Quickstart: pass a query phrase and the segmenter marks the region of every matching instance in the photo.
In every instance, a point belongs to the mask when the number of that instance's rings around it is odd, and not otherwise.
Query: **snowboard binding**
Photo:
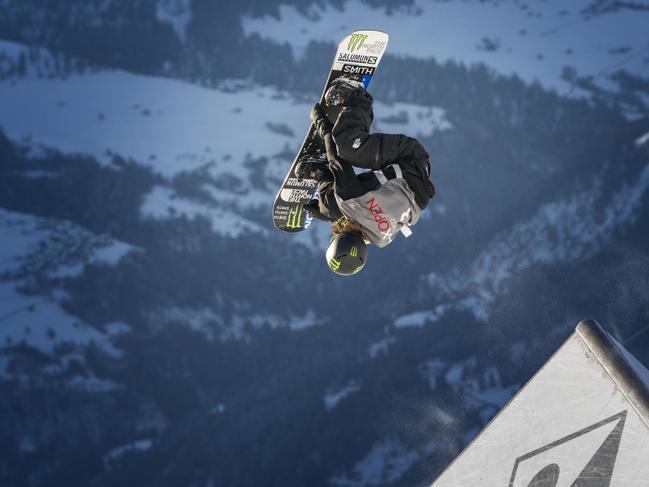
[[[309,179],[319,181],[327,178],[327,176],[333,176],[326,162],[313,159],[310,159],[299,162],[296,167],[295,173],[299,181],[300,180]]]

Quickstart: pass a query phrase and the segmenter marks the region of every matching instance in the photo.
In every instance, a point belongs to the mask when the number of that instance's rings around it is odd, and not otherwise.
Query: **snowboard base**
[[[326,163],[326,154],[324,144],[316,132],[315,127],[311,124],[308,132],[275,199],[273,207],[273,224],[279,230],[292,233],[302,231],[309,227],[313,218],[303,206],[317,196],[317,181],[309,179],[299,180],[295,173],[296,166],[302,161],[313,160]],[[389,37],[387,33],[371,30],[363,30],[351,33],[340,42],[328,77],[320,101],[328,116],[333,123],[336,119],[340,109],[325,107],[323,101],[324,94],[335,79],[343,76],[361,83],[367,89],[387,46]]]

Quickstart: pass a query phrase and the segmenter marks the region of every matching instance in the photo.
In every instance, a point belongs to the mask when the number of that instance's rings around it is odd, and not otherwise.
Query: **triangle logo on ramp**
[[[612,416],[530,452],[517,458],[512,471],[509,487],[609,487],[628,411],[623,411]]]

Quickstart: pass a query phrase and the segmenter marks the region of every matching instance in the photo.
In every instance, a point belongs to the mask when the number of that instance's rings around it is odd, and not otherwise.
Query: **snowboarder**
[[[331,222],[334,236],[326,252],[327,265],[337,274],[350,275],[360,271],[365,264],[368,243],[383,247],[389,244],[399,231],[409,236],[411,226],[419,220],[421,213],[435,193],[435,189],[429,178],[430,170],[428,153],[416,139],[400,134],[368,133],[373,119],[372,98],[360,82],[341,77],[335,80],[325,94],[324,102],[327,107],[340,107],[340,113],[333,124],[317,102],[309,114],[318,134],[323,139],[326,150],[327,162],[308,160],[300,162],[296,168],[298,178],[310,178],[318,181],[318,198],[310,201],[305,207],[313,217]],[[371,170],[356,175],[352,166]]]

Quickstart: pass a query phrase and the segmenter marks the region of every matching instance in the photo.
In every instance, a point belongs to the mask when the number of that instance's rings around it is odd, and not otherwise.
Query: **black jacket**
[[[374,170],[378,170],[395,163],[399,165],[406,181],[415,194],[415,200],[422,211],[435,194],[435,189],[429,178],[430,167],[426,150],[416,139],[400,134],[368,133],[373,119],[372,100],[368,94],[350,97],[336,119],[330,135],[325,137],[329,165],[338,180],[337,189],[333,179],[325,179],[319,183],[319,208],[312,212],[319,219],[334,220],[342,216],[333,194],[334,190],[343,199],[358,196],[363,193],[377,188],[380,184],[372,172],[364,173],[354,177],[351,168],[343,167],[350,163],[356,167]],[[343,194],[341,182],[342,176],[346,177],[345,194]],[[395,177],[391,168],[385,171],[388,178]],[[350,185],[350,178],[356,179]]]

